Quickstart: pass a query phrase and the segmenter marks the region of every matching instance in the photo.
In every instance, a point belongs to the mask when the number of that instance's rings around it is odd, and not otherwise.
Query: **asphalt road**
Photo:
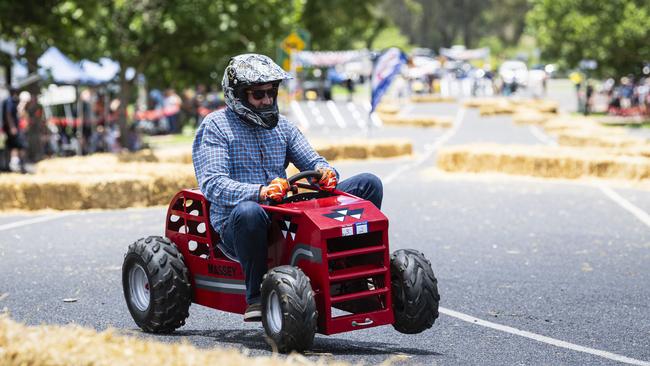
[[[430,259],[439,281],[443,313],[432,328],[418,335],[404,335],[387,326],[330,336],[317,335],[310,357],[343,360],[353,363],[376,364],[394,356],[404,364],[434,365],[571,364],[610,365],[622,360],[632,364],[650,360],[650,225],[628,211],[591,183],[490,176],[448,175],[435,172],[435,143],[457,144],[476,141],[533,144],[543,143],[527,128],[513,125],[508,116],[480,118],[474,110],[461,111],[455,104],[417,105],[412,111],[455,116],[460,124],[456,130],[355,126],[351,119],[344,129],[327,117],[328,107],[321,104],[324,124],[314,124],[306,131],[307,137],[405,137],[415,141],[415,157],[336,163],[343,178],[369,170],[384,179],[384,211],[390,220],[390,249],[411,248],[420,250]],[[48,220],[50,214],[0,215],[0,308],[7,308],[13,319],[30,324],[79,324],[101,330],[111,327],[132,334],[171,343],[184,339],[202,348],[222,347],[247,348],[252,355],[269,355],[260,324],[243,324],[240,316],[192,305],[187,323],[173,335],[153,336],[140,332],[130,317],[123,298],[121,282],[121,263],[128,244],[141,236],[162,235],[165,207],[158,208],[78,212]],[[610,188],[647,215],[650,210],[650,193],[632,188]],[[45,221],[11,227],[11,225],[43,216]]]

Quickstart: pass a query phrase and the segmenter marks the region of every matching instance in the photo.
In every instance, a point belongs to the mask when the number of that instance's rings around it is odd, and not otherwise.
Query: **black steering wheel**
[[[298,181],[304,178],[313,178],[320,179],[322,175],[320,171],[314,170],[308,170],[297,173],[289,178],[288,177],[288,182],[290,186],[295,184]]]
[[[313,199],[331,196],[333,193],[321,190],[318,185],[313,184],[295,183],[304,178],[311,178],[320,179],[322,175],[321,172],[314,170],[307,170],[296,174],[288,178],[288,182],[294,195],[284,197],[282,201],[279,202],[269,201],[271,205],[311,200]],[[297,193],[297,187],[308,189],[315,192],[307,192]]]

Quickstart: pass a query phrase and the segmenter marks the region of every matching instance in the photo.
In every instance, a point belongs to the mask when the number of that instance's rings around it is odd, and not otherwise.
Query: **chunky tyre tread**
[[[268,342],[279,352],[286,353],[292,351],[303,351],[308,349],[312,346],[317,326],[318,314],[313,293],[309,279],[299,268],[291,266],[280,266],[270,270],[264,277],[261,290],[263,315],[262,320],[267,336]],[[268,297],[273,290],[279,295],[283,317],[282,328],[279,333],[273,333],[267,323],[266,313],[266,306]]]
[[[185,320],[189,315],[189,307],[191,303],[191,291],[188,270],[184,263],[183,256],[169,239],[158,236],[152,236],[140,239],[130,245],[126,254],[123,269],[123,284],[125,297],[130,311],[137,325],[146,332],[157,333],[169,333],[185,324]],[[145,312],[141,312],[132,306],[129,298],[128,281],[127,275],[130,268],[139,258],[146,268],[150,283],[151,299],[149,307]]]
[[[440,298],[437,287],[437,280],[434,274],[430,263],[421,252],[415,250],[407,249],[396,251],[391,257],[391,282],[393,297],[393,304],[395,319],[393,326],[397,331],[407,334],[414,334],[419,333],[431,327],[439,315],[438,310]]]

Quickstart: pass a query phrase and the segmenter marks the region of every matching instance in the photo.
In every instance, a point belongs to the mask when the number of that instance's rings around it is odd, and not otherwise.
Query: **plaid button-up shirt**
[[[248,200],[259,202],[259,189],[277,177],[286,178],[285,168],[292,162],[300,171],[315,169],[323,167],[330,167],[326,160],[315,152],[301,132],[283,116],[280,116],[278,124],[275,128],[268,130],[258,126],[252,126],[242,121],[229,107],[212,113],[205,117],[198,129],[193,143],[192,158],[196,176],[201,191],[211,203],[210,214],[212,225],[221,236],[224,223],[232,210],[238,203]]]

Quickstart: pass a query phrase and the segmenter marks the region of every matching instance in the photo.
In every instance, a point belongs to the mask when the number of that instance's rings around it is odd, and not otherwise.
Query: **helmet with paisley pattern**
[[[274,83],[274,87],[278,87],[281,82],[292,78],[292,76],[275,63],[268,56],[250,53],[232,57],[224,73],[222,84],[226,105],[234,111],[241,119],[250,124],[260,126],[267,129],[272,129],[278,124],[279,114],[277,103],[277,98],[273,98],[273,103],[268,106],[260,108],[256,108],[247,101],[246,90],[253,86]]]

